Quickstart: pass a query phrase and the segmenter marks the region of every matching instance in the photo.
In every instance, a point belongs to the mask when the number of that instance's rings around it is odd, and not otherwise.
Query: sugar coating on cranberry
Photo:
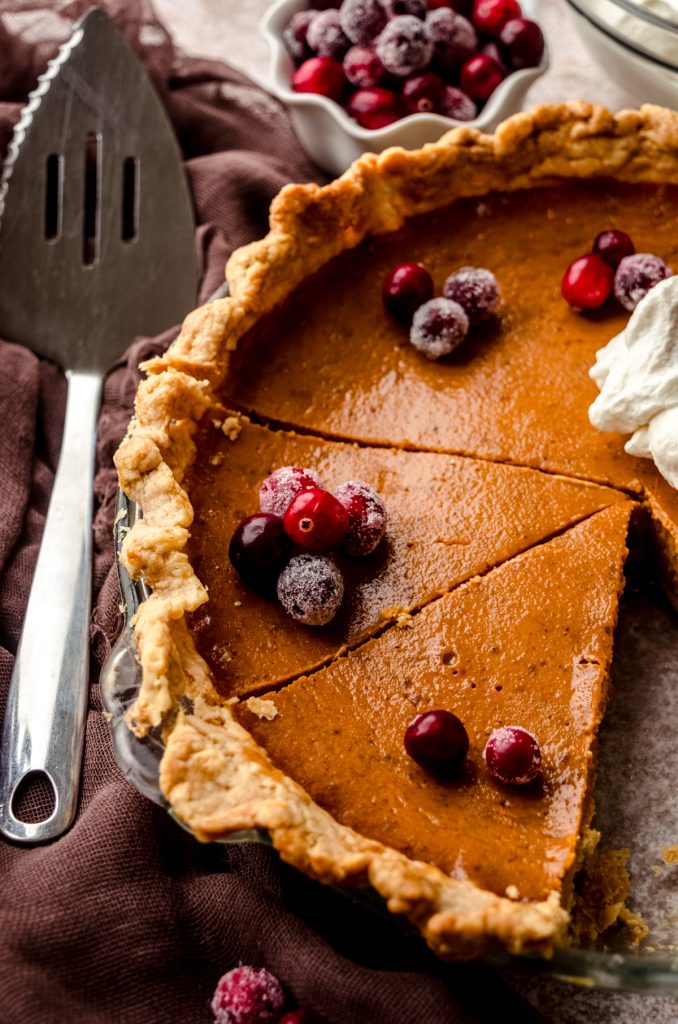
[[[387,515],[384,503],[375,490],[367,483],[357,480],[342,483],[335,491],[335,496],[348,512],[349,524],[348,531],[344,539],[344,546],[350,555],[360,557],[367,556],[375,550],[386,534]]]
[[[426,27],[433,44],[433,58],[438,65],[447,71],[455,70],[474,55],[478,47],[478,38],[473,25],[464,17],[448,8],[442,8],[429,12],[426,19]]]
[[[335,59],[325,56],[318,56],[306,60],[295,72],[292,79],[292,87],[296,92],[320,94],[338,102],[342,99],[346,86],[346,79],[342,65]]]
[[[302,553],[291,558],[279,577],[277,587],[277,596],[285,611],[294,619],[306,625],[321,626],[326,624],[334,618],[342,602],[344,594],[344,585],[341,572],[333,561],[325,556],[306,553]]]
[[[594,240],[593,253],[602,257],[607,263],[616,268],[624,257],[635,254],[635,247],[633,241],[627,233],[617,229],[610,229],[599,233]]]
[[[464,267],[450,275],[443,286],[443,295],[462,306],[466,313],[471,324],[480,323],[496,313],[499,301],[499,288],[495,275],[490,271],[484,268],[470,267]]]
[[[398,77],[406,77],[425,68],[430,62],[433,51],[433,43],[429,36],[424,22],[410,14],[392,18],[376,41],[377,52],[386,70]]]
[[[301,492],[294,498],[285,513],[283,520],[284,530],[294,543],[307,550],[316,551],[326,551],[342,542],[349,528],[349,517],[344,507],[331,492],[320,488],[312,488]]]
[[[478,113],[478,109],[474,101],[465,93],[461,90],[451,85],[446,85],[440,107],[440,113],[447,117],[465,122],[470,121],[476,118]]]
[[[383,5],[379,0],[344,0],[340,9],[340,17],[342,29],[348,38],[355,44],[365,44],[371,42],[381,32],[387,21],[387,15]]]
[[[321,488],[322,484],[318,475],[314,470],[295,466],[285,466],[277,469],[266,478],[260,487],[259,500],[261,511],[282,517],[292,501],[300,492],[314,487]]]
[[[278,1020],[284,1005],[284,993],[278,980],[266,968],[256,969],[250,966],[240,966],[223,975],[217,985],[211,1004],[216,1024],[268,1024]]]
[[[392,90],[380,87],[358,89],[352,94],[346,108],[347,112],[363,127],[370,130],[377,130],[393,123],[399,119],[402,113],[399,97]]]
[[[403,15],[410,15],[423,20],[426,16],[428,6],[426,0],[384,0],[384,4],[388,16],[392,18]]]
[[[662,259],[652,253],[637,253],[623,258],[619,264],[614,277],[614,295],[625,309],[632,312],[652,288],[661,281],[672,276],[672,271]]]
[[[505,784],[514,785],[525,785],[534,780],[541,770],[541,753],[539,745],[535,737],[525,729],[519,726],[504,726],[494,731],[489,738],[484,751],[484,757],[489,770],[494,777]]]
[[[312,19],[307,32],[307,41],[309,46],[317,55],[330,57],[336,60],[341,61],[351,45],[351,41],[345,33],[342,27],[339,10],[329,9],[320,12]]]
[[[469,320],[462,306],[452,300],[442,297],[430,299],[415,312],[410,332],[410,343],[429,359],[434,360],[449,354],[463,341],[469,331]]]
[[[404,743],[407,754],[422,767],[437,774],[447,774],[458,769],[468,753],[469,739],[464,725],[456,715],[444,709],[438,709],[425,712],[416,716],[406,729]]]
[[[427,72],[408,78],[403,85],[401,94],[405,108],[409,113],[424,113],[437,112],[442,104],[445,86],[441,78],[432,72]]]
[[[374,48],[370,46],[356,45],[349,50],[344,59],[344,70],[346,77],[351,84],[359,88],[370,88],[378,86],[385,82],[389,76]]]
[[[290,55],[299,64],[312,56],[313,52],[308,44],[307,37],[308,29],[317,12],[311,9],[298,12],[294,14],[283,31],[283,40]]]

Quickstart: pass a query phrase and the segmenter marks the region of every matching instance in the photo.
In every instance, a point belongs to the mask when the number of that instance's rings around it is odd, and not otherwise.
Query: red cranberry
[[[663,260],[653,254],[647,253],[638,253],[622,258],[614,277],[614,292],[617,299],[626,310],[632,312],[653,287],[672,275],[672,271]]]
[[[402,15],[410,15],[422,19],[426,18],[427,4],[426,0],[384,0],[384,6],[389,17],[394,17]]]
[[[445,88],[443,81],[439,76],[430,72],[411,77],[404,82],[401,94],[405,108],[409,114],[437,112],[442,102]]]
[[[295,496],[302,491],[317,487],[322,488],[320,478],[313,470],[292,466],[284,466],[276,470],[265,479],[260,488],[259,495],[260,511],[282,517]]]
[[[433,45],[424,22],[410,15],[404,15],[391,19],[376,41],[377,52],[384,66],[390,73],[403,78],[422,70],[429,64],[433,53]]]
[[[288,1012],[282,1016],[277,1024],[324,1024],[314,1012],[303,1008]]]
[[[460,304],[465,311],[471,324],[476,324],[490,317],[496,312],[499,299],[499,288],[494,273],[484,268],[464,267],[450,275],[443,286],[443,295],[447,298]]]
[[[313,9],[296,12],[292,17],[283,31],[283,39],[290,55],[297,64],[311,57],[313,53],[307,42],[307,33],[310,24],[317,12]]]
[[[534,779],[541,771],[541,753],[539,745],[534,736],[526,730],[517,726],[505,726],[494,731],[490,737],[485,748],[484,757],[490,773],[499,781],[512,785],[525,785]]]
[[[612,266],[616,268],[624,257],[635,254],[635,246],[629,235],[619,230],[613,229],[598,233],[593,245],[593,252],[601,257]]]
[[[447,85],[446,84],[442,103],[439,111],[446,116],[464,122],[471,121],[477,117],[478,111],[477,107],[473,100],[461,90],[453,86]]]
[[[492,36],[498,36],[505,23],[511,19],[522,17],[522,12],[517,0],[475,0],[473,12],[473,22],[479,31]]]
[[[518,69],[538,66],[541,61],[544,50],[544,36],[539,26],[533,21],[521,17],[511,19],[504,24],[499,36],[512,68]]]
[[[446,710],[431,710],[415,717],[406,729],[404,743],[407,754],[422,767],[438,774],[446,774],[459,768],[468,753],[469,739],[466,730],[457,716]]]
[[[212,1000],[211,1007],[215,1020],[215,1024],[273,1024],[278,1021],[284,1006],[285,999],[283,991],[278,979],[265,968],[258,969],[242,965],[228,972],[219,981]]]
[[[351,42],[355,44],[366,44],[375,39],[384,27],[387,21],[387,15],[380,0],[344,0],[340,9],[340,17],[342,29]]]
[[[496,42],[490,40],[483,45],[480,51],[481,54],[491,57],[501,68],[505,76],[508,70],[506,64],[506,59],[504,54]]]
[[[307,43],[317,55],[329,57],[341,61],[351,45],[351,41],[343,31],[339,11],[335,9],[328,9],[317,14],[310,23],[307,34]]]
[[[433,58],[437,66],[445,73],[453,73],[476,52],[478,45],[477,34],[472,24],[461,15],[449,9],[440,9],[427,14],[426,27],[433,44]]]
[[[461,69],[460,84],[463,91],[476,100],[483,101],[488,99],[503,79],[504,75],[502,69],[498,63],[487,55],[479,54],[466,62]]]
[[[279,576],[277,586],[277,596],[285,611],[294,619],[306,625],[319,626],[327,624],[336,614],[342,602],[344,594],[344,584],[340,571],[334,562],[326,556],[304,553],[292,557]]]
[[[344,482],[335,490],[335,495],[347,511],[349,518],[349,527],[343,544],[349,554],[359,557],[367,556],[375,550],[385,536],[387,519],[385,504],[377,493],[367,484],[358,480]]]
[[[398,264],[385,276],[382,286],[382,300],[386,311],[406,324],[410,324],[417,309],[433,297],[434,285],[430,274],[423,265],[412,263]]]
[[[570,306],[582,309],[594,309],[599,307],[607,300],[611,293],[613,282],[613,270],[600,256],[593,254],[587,254],[574,261],[567,269],[563,277],[561,288],[563,296]]]
[[[267,513],[257,513],[242,520],[232,535],[229,546],[229,558],[236,571],[252,586],[266,591],[276,580],[290,553],[291,545],[283,526],[283,521],[280,517]]]
[[[320,94],[338,102],[342,99],[346,86],[346,78],[341,64],[329,57],[320,56],[311,58],[303,63],[295,72],[292,79],[292,87],[296,92]]]
[[[350,98],[346,108],[348,113],[363,127],[372,130],[377,130],[397,121],[402,114],[398,96],[390,90],[382,87],[357,89]]]
[[[312,551],[325,551],[339,544],[347,533],[349,525],[349,516],[342,504],[328,491],[318,488],[313,488],[301,492],[293,499],[286,512],[283,519],[284,528],[289,537],[300,547]]]
[[[385,82],[389,77],[373,47],[363,46],[354,46],[347,53],[343,63],[344,71],[349,82],[359,88],[372,88]]]
[[[437,359],[449,354],[463,341],[469,331],[469,320],[462,306],[455,302],[443,297],[430,300],[419,308],[415,313],[410,331],[410,343],[429,359]]]

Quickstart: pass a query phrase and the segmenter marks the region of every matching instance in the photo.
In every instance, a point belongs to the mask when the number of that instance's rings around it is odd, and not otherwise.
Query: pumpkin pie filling
[[[199,651],[209,664],[219,691],[226,697],[256,693],[315,668],[473,576],[479,574],[562,531],[608,505],[625,500],[623,495],[612,489],[522,468],[439,454],[354,446],[265,428],[215,410],[198,437],[197,456],[185,482],[195,512],[187,554],[209,595],[209,601],[193,614],[189,623]],[[358,559],[337,555],[346,585],[346,598],[335,620],[318,630],[292,620],[275,599],[262,595],[242,581],[228,559],[229,541],[239,521],[257,508],[260,483],[275,468],[287,465],[307,466],[316,471],[329,488],[349,479],[367,480],[382,497],[388,512],[387,537],[372,555]],[[227,422],[228,438],[221,428]]]

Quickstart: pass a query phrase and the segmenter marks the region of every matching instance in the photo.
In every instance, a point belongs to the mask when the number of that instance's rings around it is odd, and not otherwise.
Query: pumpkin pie
[[[122,487],[144,512],[124,544],[123,560],[153,590],[134,620],[143,683],[128,722],[139,737],[159,728],[166,742],[160,784],[175,813],[200,839],[216,839],[243,828],[265,828],[284,859],[322,881],[372,886],[445,957],[464,958],[491,948],[549,950],[565,937],[574,871],[589,835],[595,738],[607,697],[607,676],[630,517],[641,506],[652,527],[668,590],[675,596],[678,560],[678,500],[649,463],[627,456],[620,436],[599,434],[588,424],[593,356],[626,319],[614,313],[574,314],[558,295],[561,272],[603,226],[622,225],[642,246],[678,263],[678,114],[652,106],[614,116],[602,108],[574,102],[511,117],[491,137],[462,126],[420,151],[366,155],[330,186],[287,186],[273,204],[268,237],[234,253],[227,267],[230,295],[191,313],[167,354],[146,364],[132,425],[116,456]],[[312,465],[330,484],[354,474],[385,494],[391,520],[386,545],[354,570],[343,618],[314,632],[283,617],[275,604],[245,593],[226,565],[225,548],[234,520],[256,508],[255,489],[272,467],[297,461]],[[495,271],[504,297],[498,321],[478,329],[450,359],[432,365],[408,347],[402,328],[386,316],[377,295],[384,270],[402,259],[424,261],[438,284],[454,268],[475,263]],[[455,780],[441,781],[406,760],[398,739],[416,705],[441,702],[464,717],[471,742],[466,768]],[[543,779],[517,792],[490,781],[481,760],[484,736],[501,722],[533,728],[543,744]]]

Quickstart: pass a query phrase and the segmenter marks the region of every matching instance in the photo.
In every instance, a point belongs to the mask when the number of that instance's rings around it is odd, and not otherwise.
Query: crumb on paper
[[[270,721],[276,718],[278,714],[278,710],[274,702],[270,699],[254,697],[250,697],[244,702],[248,709],[250,711],[259,718]]]
[[[654,874],[658,875],[662,874],[664,869],[662,865],[651,865],[650,869]]]
[[[229,440],[233,441],[237,440],[242,430],[242,426],[238,417],[233,416],[229,416],[223,423],[221,428],[223,433]]]
[[[665,847],[662,851],[661,855],[665,864],[669,865],[678,864],[678,844],[673,844]]]
[[[506,887],[505,894],[509,899],[514,900],[518,900],[520,897],[520,893],[518,887],[512,884]]]
[[[113,719],[113,717],[112,713],[106,710],[102,710],[101,713],[105,720],[109,723],[111,723]]]

